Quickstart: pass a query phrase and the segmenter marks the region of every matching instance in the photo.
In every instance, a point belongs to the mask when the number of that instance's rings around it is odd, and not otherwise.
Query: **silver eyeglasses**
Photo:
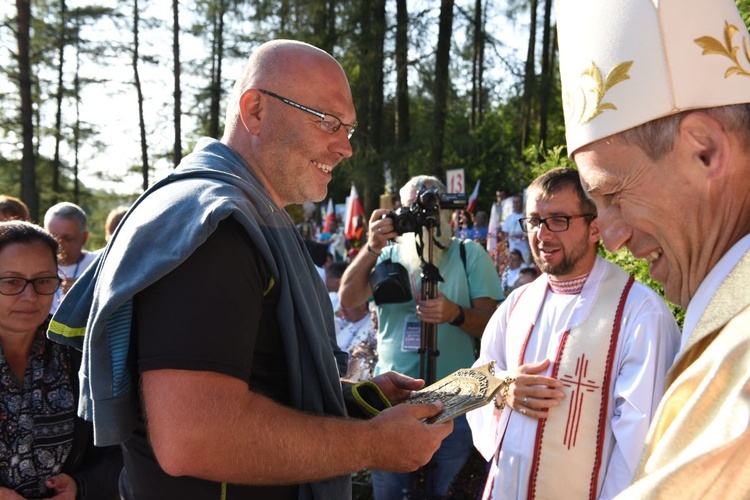
[[[584,213],[586,214],[572,215],[567,215],[553,216],[545,218],[528,217],[519,219],[519,222],[523,231],[527,233],[538,231],[543,223],[550,232],[563,232],[569,229],[570,220],[587,217],[595,218],[598,215],[591,213]]]
[[[28,279],[17,277],[5,277],[0,279],[0,294],[9,296],[21,294],[29,284],[32,284],[33,288],[37,294],[44,295],[53,295],[61,285],[62,281],[59,277],[43,277],[32,279]]]
[[[321,130],[329,134],[334,134],[343,126],[346,130],[348,139],[352,139],[351,138],[358,124],[356,121],[352,124],[343,123],[342,120],[334,115],[321,112],[298,103],[274,93],[263,89],[258,89],[259,91],[280,101],[288,105],[313,115],[321,119],[319,123]]]

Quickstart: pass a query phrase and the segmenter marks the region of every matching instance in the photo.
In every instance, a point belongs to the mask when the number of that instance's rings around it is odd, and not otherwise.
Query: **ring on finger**
[[[525,405],[527,404],[528,397],[524,397],[522,401],[522,404]]]

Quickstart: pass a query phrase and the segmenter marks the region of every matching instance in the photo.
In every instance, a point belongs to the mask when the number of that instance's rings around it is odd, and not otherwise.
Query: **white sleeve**
[[[633,304],[626,305],[620,341],[621,348],[614,387],[614,414],[611,420],[614,445],[607,469],[600,499],[611,499],[631,484],[642,452],[651,420],[664,391],[665,374],[672,364],[679,347],[680,332],[671,312],[657,295],[649,290],[645,294],[635,288],[631,292],[637,296]]]
[[[495,376],[499,378],[505,378],[507,368],[505,335],[511,300],[510,296],[495,312],[489,321],[482,336],[480,354],[473,366],[480,366],[495,360]],[[471,428],[474,445],[483,457],[489,461],[497,449],[505,427],[504,423],[507,419],[507,411],[505,418],[495,409],[494,404],[491,403],[467,413],[467,419]]]

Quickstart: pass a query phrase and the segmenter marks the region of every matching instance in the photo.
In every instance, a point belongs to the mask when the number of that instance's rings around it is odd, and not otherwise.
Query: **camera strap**
[[[463,264],[468,288],[470,285],[468,278],[467,259],[466,254],[466,250],[464,244],[466,240],[464,239],[460,239],[460,248],[459,246],[460,253],[460,257]],[[474,354],[476,360],[479,356],[481,343],[481,338],[472,337],[474,345]]]
[[[468,278],[467,265],[467,261],[466,252],[464,244],[466,240],[462,239],[460,239],[460,248],[459,246],[460,252],[460,257],[462,261],[464,268],[465,273]]]

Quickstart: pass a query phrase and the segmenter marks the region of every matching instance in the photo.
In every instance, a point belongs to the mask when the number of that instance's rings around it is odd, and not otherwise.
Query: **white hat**
[[[568,154],[589,143],[667,115],[691,109],[712,107],[750,102],[750,36],[733,0],[557,0],[557,25]]]

